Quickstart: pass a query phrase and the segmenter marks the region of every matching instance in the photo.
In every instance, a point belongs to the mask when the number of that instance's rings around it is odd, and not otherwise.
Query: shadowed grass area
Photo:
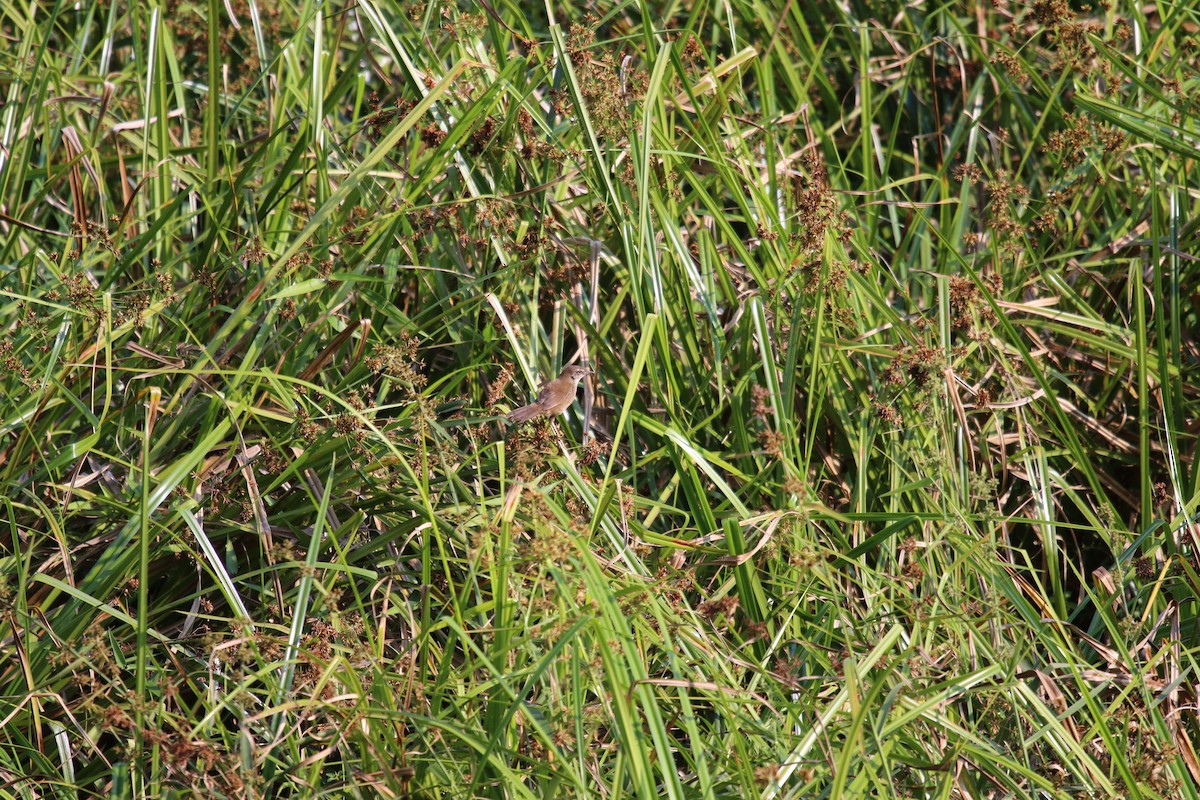
[[[1196,21],[1195,5],[801,3],[557,4],[217,2],[77,5],[0,1],[0,639],[0,794],[6,797],[823,798],[1194,798],[1197,794],[1197,430]],[[591,368],[568,415],[511,426],[503,418],[567,365]]]

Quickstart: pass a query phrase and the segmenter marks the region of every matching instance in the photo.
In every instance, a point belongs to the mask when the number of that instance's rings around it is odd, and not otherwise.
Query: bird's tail
[[[532,403],[511,411],[506,418],[513,423],[519,423],[524,422],[538,416],[541,410],[537,403]]]

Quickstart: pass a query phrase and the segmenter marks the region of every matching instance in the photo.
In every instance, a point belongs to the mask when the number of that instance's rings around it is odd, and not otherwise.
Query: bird
[[[544,384],[534,402],[516,409],[507,414],[507,419],[514,424],[544,416],[555,416],[566,410],[575,398],[578,382],[591,372],[587,367],[575,365],[565,367],[558,377]]]

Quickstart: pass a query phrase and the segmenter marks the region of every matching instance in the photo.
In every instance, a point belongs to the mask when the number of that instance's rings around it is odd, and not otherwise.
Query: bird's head
[[[575,382],[577,382],[590,373],[591,369],[578,365],[573,365],[565,368],[562,372],[560,377],[565,377]]]

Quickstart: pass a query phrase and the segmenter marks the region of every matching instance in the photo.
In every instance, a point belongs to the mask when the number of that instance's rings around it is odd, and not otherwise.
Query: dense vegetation
[[[1171,4],[788,2],[597,4],[249,0],[83,3],[3,0],[0,4],[0,641],[0,796],[49,797],[1197,798],[1198,429],[1197,179],[1199,5]],[[567,416],[509,426],[502,417],[570,363],[592,368]]]

